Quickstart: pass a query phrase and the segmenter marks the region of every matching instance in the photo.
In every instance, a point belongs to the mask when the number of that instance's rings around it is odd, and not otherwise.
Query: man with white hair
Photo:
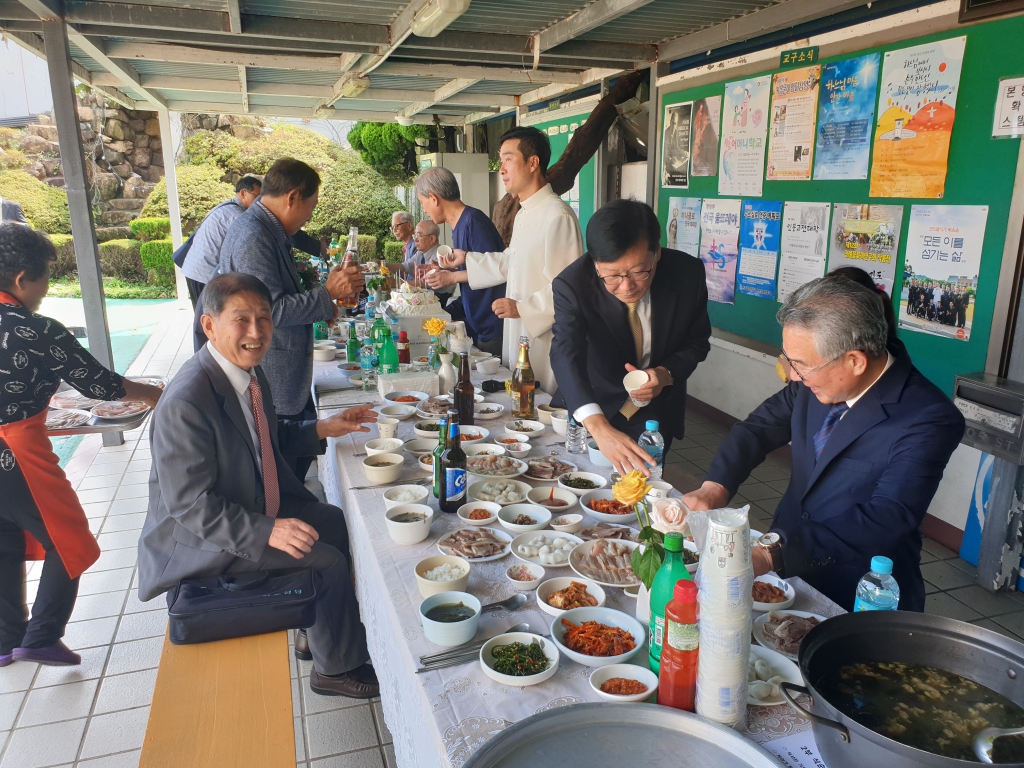
[[[448,223],[452,230],[452,244],[454,249],[470,252],[490,252],[504,249],[504,244],[497,229],[485,212],[462,203],[458,180],[450,170],[442,167],[426,169],[415,181],[415,191],[424,211],[435,224]],[[479,350],[498,356],[502,355],[503,321],[495,312],[493,306],[499,299],[504,299],[506,286],[504,282],[488,287],[475,289],[470,286],[468,272],[464,267],[456,270],[439,271],[427,277],[428,284],[437,291],[443,286],[459,284],[467,331]]]
[[[416,225],[413,236],[415,247],[413,255],[403,262],[403,270],[409,280],[415,279],[416,267],[431,264],[436,268],[440,268],[437,264],[437,253],[440,228],[429,219],[424,219]],[[447,308],[454,291],[455,286],[434,290],[443,308]]]
[[[397,211],[392,215],[391,226],[392,233],[400,242],[404,243],[404,258],[407,259],[411,258],[415,250],[415,244],[413,238],[413,222],[411,214],[406,211]]]
[[[702,486],[682,499],[692,511],[723,508],[739,487],[770,452],[791,442],[793,459],[791,482],[776,510],[771,529],[752,551],[755,576],[773,570],[781,577],[800,576],[844,608],[852,611],[859,579],[871,569],[872,557],[882,555],[893,561],[892,575],[900,586],[899,610],[924,611],[925,590],[920,568],[921,535],[919,529],[949,459],[964,433],[965,420],[947,396],[914,367],[902,341],[890,339],[881,295],[843,276],[831,275],[810,282],[791,294],[776,316],[782,327],[783,357],[790,362],[792,382],[732,428],[718,450]]]

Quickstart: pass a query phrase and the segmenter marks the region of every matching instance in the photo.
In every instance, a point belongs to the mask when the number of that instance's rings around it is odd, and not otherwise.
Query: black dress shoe
[[[321,695],[338,696],[360,699],[368,699],[379,695],[380,690],[376,675],[371,665],[365,664],[360,667],[343,674],[333,676],[321,675],[314,668],[310,675],[310,688],[313,692]]]
[[[308,643],[307,635],[305,630],[298,630],[295,641],[294,650],[294,654],[297,659],[307,661],[311,661],[313,657],[310,651]]]

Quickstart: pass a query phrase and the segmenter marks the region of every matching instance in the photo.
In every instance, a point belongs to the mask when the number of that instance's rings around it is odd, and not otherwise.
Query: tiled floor
[[[140,604],[135,592],[136,546],[147,503],[147,482],[150,465],[148,429],[125,434],[125,445],[103,449],[97,436],[86,437],[66,468],[103,551],[99,561],[82,577],[80,595],[64,640],[84,657],[80,667],[57,668],[18,663],[0,670],[0,768],[137,768],[166,624],[166,612],[162,599]],[[291,658],[297,768],[394,768],[394,753],[379,701],[361,702],[312,694],[308,688],[309,664]],[[1018,639],[1024,636],[1024,599],[1020,594],[992,595],[973,584],[974,568],[937,544],[926,540],[922,566],[929,590],[926,611],[971,621]],[[667,459],[666,478],[684,492],[698,486],[728,428],[693,411],[687,417],[687,438],[676,442]],[[172,375],[191,355],[190,312],[175,312],[161,325],[131,368],[133,374]],[[787,462],[771,456],[743,486],[734,502],[750,502],[752,526],[765,530],[790,477]],[[32,601],[40,570],[35,565],[29,570],[28,597]]]
[[[976,568],[935,541],[925,538],[921,560],[927,595],[925,612],[971,622],[996,631],[1016,640],[1024,641],[1024,594],[1017,592],[994,594],[975,584]],[[691,410],[687,415],[686,438],[674,442],[666,460],[665,479],[684,492],[700,487],[717,447],[728,432],[728,426]],[[750,521],[753,528],[767,531],[776,507],[788,485],[791,468],[786,460],[770,456],[765,462],[753,471],[751,478],[741,486],[730,505],[737,506],[747,503],[751,505]]]

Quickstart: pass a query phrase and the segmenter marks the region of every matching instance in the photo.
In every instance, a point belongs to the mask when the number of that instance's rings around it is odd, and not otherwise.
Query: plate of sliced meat
[[[527,460],[528,468],[524,476],[535,481],[556,483],[560,475],[576,471],[577,467],[573,464],[553,456],[544,457]]]
[[[52,409],[47,413],[46,426],[48,430],[67,429],[82,426],[90,420],[91,415],[88,411],[73,409]]]
[[[510,547],[513,537],[501,530],[481,527],[477,528],[465,528],[450,533],[438,540],[437,547],[444,554],[462,557],[471,562],[486,562],[499,559],[511,552]]]
[[[633,586],[641,582],[631,567],[632,553],[640,544],[627,540],[596,539],[579,545],[570,552],[569,563],[573,571],[584,578],[588,578],[603,586],[620,587]]]
[[[93,407],[92,411],[93,415],[106,420],[115,421],[129,419],[137,416],[149,410],[149,406],[142,402],[138,401],[117,401],[115,402],[104,402]]]
[[[827,619],[823,616],[803,611],[772,611],[755,619],[753,625],[753,636],[759,645],[778,652],[790,659],[797,660],[800,645],[804,638],[815,626]]]
[[[57,392],[50,398],[50,404],[51,408],[60,409],[74,409],[87,410],[105,401],[90,398],[72,389],[68,389]]]
[[[587,527],[577,531],[576,535],[585,541],[590,541],[600,539],[611,539],[637,541],[637,531],[629,527],[610,524],[602,521],[593,526]]]

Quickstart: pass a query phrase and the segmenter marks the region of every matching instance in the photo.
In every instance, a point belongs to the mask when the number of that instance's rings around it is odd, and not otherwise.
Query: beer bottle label
[[[465,497],[467,488],[467,474],[465,469],[457,468],[448,468],[445,470],[446,500],[450,502],[458,501]]]

